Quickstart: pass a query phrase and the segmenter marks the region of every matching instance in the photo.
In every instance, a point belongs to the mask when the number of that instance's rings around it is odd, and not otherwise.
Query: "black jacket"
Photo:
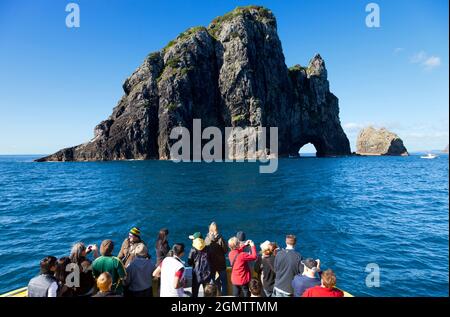
[[[275,256],[272,255],[268,257],[263,257],[259,256],[255,263],[254,269],[257,274],[260,275],[263,273],[263,288],[267,291],[272,292],[275,282],[276,275],[274,270],[275,260]]]
[[[228,249],[227,244],[221,235],[214,236],[208,233],[205,239],[205,243],[208,247],[208,253],[210,261],[211,271],[214,272],[226,271],[226,256]]]
[[[274,287],[288,293],[293,294],[292,282],[295,276],[303,273],[303,265],[301,262],[303,258],[300,254],[294,250],[283,249],[278,252],[276,256],[274,265],[276,276],[275,284]]]

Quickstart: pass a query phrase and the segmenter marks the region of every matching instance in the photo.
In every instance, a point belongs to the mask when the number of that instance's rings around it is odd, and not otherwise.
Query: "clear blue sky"
[[[257,4],[270,8],[277,16],[279,32],[288,66],[298,63],[305,65],[316,52],[320,52],[326,61],[332,90],[340,99],[341,120],[353,147],[358,129],[368,124],[387,127],[400,135],[410,151],[443,148],[448,144],[449,84],[448,0],[373,0],[381,7],[381,28],[367,28],[365,24],[365,7],[370,1],[323,0],[221,1],[201,0],[129,1],[107,0],[0,0],[0,154],[41,154],[50,153],[64,147],[80,144],[92,138],[94,126],[109,116],[123,92],[121,86],[123,82],[143,60],[149,52],[157,50],[190,26],[206,25],[214,18],[242,5]],[[68,2],[78,3],[81,10],[81,28],[67,29],[65,7]]]

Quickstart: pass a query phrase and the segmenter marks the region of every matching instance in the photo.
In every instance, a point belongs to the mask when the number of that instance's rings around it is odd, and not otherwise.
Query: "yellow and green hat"
[[[131,234],[135,236],[140,237],[140,235],[141,233],[139,228],[135,227],[134,227],[128,232]]]

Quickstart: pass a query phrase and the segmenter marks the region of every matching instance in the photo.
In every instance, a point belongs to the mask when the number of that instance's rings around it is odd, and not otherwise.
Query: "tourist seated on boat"
[[[71,272],[66,269],[71,262],[69,257],[63,257],[59,259],[58,258],[56,270],[54,275],[58,283],[58,288],[57,297],[71,297],[75,296],[75,293],[73,289],[67,285],[66,286],[66,281],[67,277]],[[91,274],[92,280],[93,278]]]
[[[207,284],[204,289],[204,297],[218,297],[220,296],[217,285],[215,284]]]
[[[197,232],[189,236],[189,239],[192,240],[192,247],[188,256],[188,265],[192,267],[192,297],[198,297],[198,293],[201,285],[204,289],[207,284],[211,282],[211,269],[209,257],[208,252],[208,246],[207,248],[201,233]]]
[[[160,277],[161,282],[160,291],[160,297],[184,297],[185,278],[184,277],[185,269],[184,262],[180,259],[184,256],[185,248],[184,243],[176,243],[169,252],[167,256],[155,270],[153,273],[153,277]]]
[[[263,292],[262,285],[259,279],[254,278],[250,281],[249,286],[249,288],[251,296],[252,297],[263,297]]]
[[[299,274],[295,276],[292,282],[292,286],[294,291],[294,297],[301,297],[306,290],[312,287],[321,285],[321,279],[317,276],[320,272],[320,259],[315,260],[311,258],[309,258],[303,261],[304,269],[303,274]]]
[[[273,292],[273,297],[292,297],[293,293],[292,282],[295,276],[303,273],[302,256],[295,249],[296,242],[296,237],[293,235],[286,235],[286,248],[278,251],[275,258],[274,267],[276,276],[275,281]]]
[[[343,297],[344,293],[340,290],[336,288],[336,277],[334,272],[330,268],[321,274],[321,285],[312,287],[308,289],[303,293],[302,297]]]
[[[275,281],[275,272],[274,268],[275,256],[275,251],[277,247],[276,243],[273,243],[269,241],[266,241],[260,245],[261,251],[260,255],[256,261],[254,266],[254,270],[262,281],[263,290],[266,297],[272,297],[273,289]]]
[[[121,260],[125,267],[126,267],[130,264],[134,257],[133,254],[134,249],[138,243],[145,243],[141,238],[141,233],[139,228],[135,227],[134,227],[130,229],[128,236],[123,242],[121,248],[117,257]]]
[[[107,272],[111,275],[112,279],[112,291],[118,294],[123,295],[123,285],[122,281],[126,278],[126,271],[120,259],[112,255],[114,248],[114,244],[112,240],[104,240],[101,245],[100,250],[101,256],[94,261],[92,265],[93,273],[94,277],[98,278],[102,273]]]
[[[228,242],[229,247],[231,250],[229,254],[229,259],[231,266],[232,270],[231,275],[231,281],[233,285],[233,296],[238,297],[250,297],[248,285],[251,279],[251,271],[249,263],[257,259],[257,255],[256,248],[253,241],[249,240],[245,242],[241,242],[237,237],[231,237]],[[248,253],[243,250],[249,245],[251,249],[251,253]]]
[[[57,264],[57,258],[53,256],[48,256],[40,261],[40,274],[37,276],[31,279],[28,285],[28,297],[57,297],[58,286],[58,282],[54,276],[56,270]]]
[[[97,279],[97,284],[98,292],[92,297],[121,297],[121,295],[117,294],[116,293],[112,291],[113,280],[111,276],[112,275],[107,272],[103,272]]]
[[[228,247],[226,242],[222,236],[219,232],[216,222],[212,222],[209,227],[209,231],[205,239],[205,243],[208,248],[208,252],[210,260],[211,275],[213,283],[217,285],[219,289],[221,294],[225,296],[227,295],[227,283],[226,260],[226,255],[228,251]]]
[[[73,271],[79,275],[79,284],[74,286],[73,285],[73,290],[74,296],[91,296],[95,289],[95,280],[92,271],[92,262],[88,259],[88,255],[92,254],[94,261],[98,256],[98,249],[96,245],[89,245],[87,248],[83,242],[79,242],[74,244],[71,250],[69,258],[71,263],[77,266],[76,270],[73,268],[69,271]]]
[[[152,297],[153,295],[152,286],[153,278],[152,274],[155,268],[155,266],[148,253],[148,248],[142,243],[138,243],[134,249],[133,259],[130,264],[126,269],[127,274],[124,281],[125,291],[124,293],[125,297]]]

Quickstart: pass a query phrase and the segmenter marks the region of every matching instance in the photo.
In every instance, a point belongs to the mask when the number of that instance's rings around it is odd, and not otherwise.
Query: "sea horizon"
[[[170,312],[193,308],[205,315],[215,310],[196,297],[196,284],[205,284],[201,297],[216,297],[216,304],[231,303],[229,311],[270,311],[273,303],[280,314],[309,302],[294,297],[372,297],[368,302],[410,303],[449,297],[449,0],[310,0],[233,0],[107,1],[1,0],[0,5],[0,136],[0,297],[48,297],[191,297],[190,303],[147,299],[150,306]],[[264,296],[262,308],[244,298]],[[210,246],[207,236],[217,239],[217,248]]]
[[[240,230],[245,230],[248,238],[254,239],[258,246],[266,240],[277,241],[282,248],[284,234],[295,233],[299,241],[298,250],[306,257],[320,258],[324,267],[332,267],[338,277],[338,286],[355,296],[448,296],[448,262],[446,256],[448,249],[448,155],[434,160],[424,160],[417,156],[403,157],[349,157],[325,159],[279,159],[279,169],[275,174],[259,175],[256,163],[176,163],[168,161],[129,161],[43,164],[30,161],[30,157],[0,157],[0,196],[4,198],[0,205],[0,230],[4,239],[0,244],[0,253],[4,258],[0,272],[0,293],[25,286],[28,280],[36,274],[39,259],[46,254],[67,255],[72,244],[79,241],[100,244],[102,239],[112,238],[118,247],[127,234],[128,227],[139,225],[146,241],[152,245],[160,228],[168,227],[171,233],[170,243],[183,242],[189,247],[188,235],[196,231],[207,233],[207,225],[215,220],[226,240]],[[365,268],[369,263],[377,263],[381,269],[381,287],[367,288]],[[15,250],[13,254],[7,255],[11,247]]]

